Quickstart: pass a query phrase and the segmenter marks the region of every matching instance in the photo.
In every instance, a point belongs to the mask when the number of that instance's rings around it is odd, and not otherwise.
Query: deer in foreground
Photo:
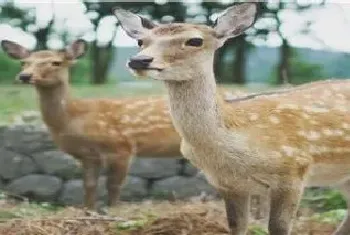
[[[86,43],[82,40],[75,41],[63,51],[48,50],[31,52],[16,43],[4,40],[2,44],[3,50],[11,57],[22,61],[22,69],[17,78],[24,83],[29,83],[34,85],[38,95],[42,117],[54,140],[61,150],[73,156],[82,163],[85,196],[84,197],[84,205],[90,209],[95,209],[96,189],[99,171],[102,166],[107,167],[107,174],[108,206],[116,205],[121,186],[126,176],[130,161],[133,155],[148,157],[180,157],[180,138],[172,124],[165,97],[145,97],[114,100],[110,99],[73,99],[69,92],[69,68],[75,60],[82,56],[86,50]]]
[[[128,66],[137,76],[147,76],[164,82],[169,96],[170,110],[174,126],[182,138],[181,151],[186,158],[203,171],[209,181],[221,194],[225,202],[228,224],[232,235],[243,235],[247,232],[249,200],[249,195],[269,190],[270,200],[270,214],[268,226],[270,235],[289,235],[296,212],[305,186],[334,186],[340,190],[348,201],[348,209],[350,205],[350,81],[335,81],[317,82],[296,87],[285,92],[256,96],[223,106],[221,101],[217,99],[217,89],[213,69],[214,52],[223,45],[227,39],[238,36],[254,24],[258,6],[254,3],[242,3],[227,8],[225,12],[219,16],[214,27],[204,25],[180,23],[158,25],[126,10],[116,8],[114,12],[121,25],[128,35],[138,40],[140,47],[139,53],[128,61]],[[350,217],[347,216],[334,234],[339,235],[350,235]]]

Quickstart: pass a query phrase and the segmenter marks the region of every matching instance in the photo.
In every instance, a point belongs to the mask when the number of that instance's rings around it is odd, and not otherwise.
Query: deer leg
[[[250,198],[249,194],[248,192],[242,193],[230,193],[224,192],[226,193],[222,193],[225,203],[227,217],[228,225],[230,230],[230,234],[233,235],[245,235],[247,232],[249,216]]]
[[[283,187],[271,189],[270,196],[271,194],[270,207],[269,230],[269,235],[289,235],[291,231],[293,220],[296,214],[303,189],[302,184],[295,185],[290,185],[290,187],[287,187],[288,183],[286,183]]]
[[[95,160],[93,160],[87,159],[83,161],[83,171],[84,191],[84,205],[89,209],[94,210],[96,205],[97,185],[100,168],[100,162]]]
[[[107,172],[107,179],[108,201],[108,206],[112,207],[116,205],[119,198],[120,194],[121,187],[126,177],[128,170],[129,166],[129,162],[131,158],[131,154],[126,154],[123,156],[115,156],[115,154],[113,160],[112,158],[108,165]]]
[[[333,235],[346,235],[350,234],[350,193],[350,180],[347,180],[346,182],[337,187],[343,195],[346,201],[347,205],[347,215],[344,219],[341,224],[334,233]]]

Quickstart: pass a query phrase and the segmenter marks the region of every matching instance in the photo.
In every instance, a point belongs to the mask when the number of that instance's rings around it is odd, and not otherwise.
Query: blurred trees
[[[188,2],[181,1],[175,2],[171,1],[143,2],[134,2],[130,1],[120,2],[96,1],[82,1],[86,9],[85,13],[92,25],[92,30],[95,35],[94,39],[91,43],[88,55],[89,61],[84,62],[85,73],[76,74],[89,74],[91,83],[98,84],[106,83],[108,79],[108,71],[113,55],[118,51],[113,45],[118,25],[116,19],[112,14],[112,9],[117,6],[142,14],[157,21],[173,21],[177,22],[192,21],[214,25],[215,15],[237,1],[206,1],[198,2],[194,11]],[[285,33],[286,23],[284,17],[285,12],[301,14],[315,7],[324,5],[325,0],[306,1],[291,0],[293,1],[265,1],[259,3],[260,17],[256,25],[245,34],[227,41],[224,46],[215,53],[214,69],[219,82],[244,84],[247,80],[246,71],[249,50],[253,50],[255,40],[266,41],[270,38],[277,36],[280,40],[278,65],[276,69],[276,83],[291,83],[293,78],[300,75],[294,65],[300,63],[305,64],[305,61],[298,61],[299,57],[294,55],[290,44],[291,36]],[[55,32],[55,15],[53,15],[45,24],[38,24],[34,9],[21,9],[10,0],[0,2],[0,20],[14,27],[19,28],[33,35],[37,42],[36,49],[42,49],[46,48],[51,35],[55,35],[65,43],[71,32]],[[305,18],[303,26],[296,30],[295,34],[310,34],[310,27],[313,23]],[[109,25],[110,31],[107,37],[99,38],[100,31],[104,27],[106,21],[115,23]],[[305,69],[310,73],[318,68],[312,64]],[[88,73],[86,68],[91,69]]]
[[[277,68],[277,84],[291,83],[292,76],[291,65],[292,54],[292,50],[289,39],[283,30],[283,24],[286,22],[283,22],[282,13],[285,10],[291,10],[298,14],[301,14],[315,7],[321,6],[325,4],[325,0],[315,1],[310,1],[310,2],[294,0],[292,1],[274,1],[260,2],[260,18],[262,19],[269,20],[270,23],[268,23],[261,27],[256,30],[256,37],[258,37],[266,40],[268,36],[271,36],[271,34],[277,34],[281,41],[280,50],[279,60],[279,64]],[[312,22],[306,19],[304,22],[304,24],[296,34],[308,34],[310,33],[309,29],[312,23]]]
[[[36,49],[47,49],[47,42],[50,34],[53,27],[54,19],[53,14],[51,18],[46,24],[42,25],[38,25],[35,14],[34,9],[29,9],[25,10],[17,7],[12,1],[4,1],[0,6],[1,11],[0,12],[0,16],[1,22],[5,22],[9,24],[14,27],[18,27],[25,31],[31,33],[35,38],[37,43],[36,45]]]

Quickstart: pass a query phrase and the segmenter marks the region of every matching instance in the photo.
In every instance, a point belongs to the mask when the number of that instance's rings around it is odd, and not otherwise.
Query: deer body
[[[115,14],[128,35],[138,40],[141,47],[139,53],[128,61],[128,67],[138,76],[148,76],[164,82],[168,90],[170,109],[174,126],[182,138],[181,153],[204,172],[209,182],[219,190],[225,201],[228,223],[232,235],[246,235],[248,221],[249,195],[269,188],[271,201],[270,206],[269,231],[270,235],[289,235],[302,193],[305,186],[334,186],[340,189],[348,201],[350,209],[350,160],[349,156],[350,132],[350,81],[317,82],[297,87],[286,92],[256,96],[251,99],[244,99],[225,106],[217,97],[217,91],[213,69],[214,53],[227,39],[241,34],[254,23],[257,7],[255,3],[243,3],[228,8],[217,20],[216,25],[212,28],[203,25],[181,24],[156,25],[130,12],[120,9],[115,9]],[[334,235],[350,235],[350,218],[348,215]]]
[[[25,83],[32,83],[37,91],[42,118],[52,135],[54,141],[61,150],[80,160],[83,166],[84,190],[84,205],[90,209],[94,209],[96,205],[96,190],[100,168],[104,165],[107,169],[108,206],[115,205],[120,193],[120,188],[127,174],[131,158],[135,155],[146,157],[176,157],[180,156],[180,138],[172,124],[166,102],[163,97],[148,97],[113,100],[109,99],[72,99],[69,93],[69,75],[68,68],[74,61],[82,55],[86,48],[85,43],[79,39],[63,51],[40,51],[30,52],[16,43],[4,40],[2,44],[3,49],[13,58],[22,60],[23,66],[18,78]]]

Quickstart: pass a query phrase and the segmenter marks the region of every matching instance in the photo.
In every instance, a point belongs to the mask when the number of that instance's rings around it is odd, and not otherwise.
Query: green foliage
[[[0,83],[13,83],[13,82],[15,79],[16,74],[20,71],[20,63],[11,59],[5,54],[1,52],[0,53]]]
[[[249,231],[251,235],[268,235],[268,232],[263,228],[258,225],[253,225],[249,227]]]
[[[324,71],[322,66],[321,65],[309,62],[301,58],[296,50],[292,50],[292,54],[290,60],[289,59],[290,69],[290,79],[292,84],[300,84],[319,80],[323,77]],[[276,65],[269,80],[269,83],[274,84],[276,84],[278,79],[278,65]]]
[[[305,193],[305,197],[303,198],[302,205],[304,206],[313,208],[315,210],[321,211],[325,211],[343,209],[347,208],[346,202],[338,191],[330,190],[308,189]]]
[[[313,217],[312,215],[312,219],[320,222],[333,224],[337,224],[341,221],[343,220],[347,213],[347,210],[343,209],[339,209],[337,210],[333,210],[321,213],[316,213]]]

